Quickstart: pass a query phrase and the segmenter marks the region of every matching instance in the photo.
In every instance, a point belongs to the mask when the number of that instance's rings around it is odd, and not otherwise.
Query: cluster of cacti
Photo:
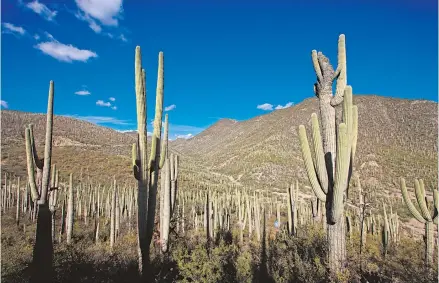
[[[403,198],[410,212],[415,219],[424,224],[425,230],[424,238],[425,248],[425,262],[427,266],[431,266],[433,262],[434,241],[433,232],[433,223],[437,225],[438,221],[439,199],[437,189],[433,191],[433,205],[430,205],[426,195],[424,183],[422,179],[419,180],[415,179],[415,195],[421,212],[418,211],[412,202],[406,186],[405,179],[401,177],[400,182],[400,186]]]
[[[305,225],[321,225],[326,232],[328,244],[328,265],[331,272],[344,271],[346,260],[346,236],[352,245],[355,228],[360,235],[360,254],[365,246],[368,233],[373,236],[381,236],[384,257],[390,244],[398,244],[400,236],[398,214],[393,212],[392,202],[388,209],[383,201],[383,214],[372,215],[370,195],[364,192],[360,182],[360,177],[356,178],[359,195],[357,204],[346,208],[348,189],[354,166],[358,126],[358,109],[353,103],[352,88],[347,85],[345,36],[340,34],[338,45],[338,66],[335,71],[329,61],[321,52],[312,51],[312,59],[317,78],[315,93],[319,100],[319,116],[315,113],[311,114],[312,142],[310,147],[305,126],[299,125],[298,134],[307,176],[316,197],[309,198],[299,197],[299,180],[281,192],[250,189],[217,174],[200,171],[195,167],[179,168],[179,157],[168,148],[169,115],[165,115],[164,136],[162,140],[162,123],[164,92],[164,71],[163,52],[159,53],[154,125],[149,157],[147,143],[146,74],[142,68],[140,47],[136,46],[135,63],[135,85],[137,116],[137,142],[132,147],[132,169],[138,188],[118,182],[115,176],[111,185],[92,184],[91,180],[84,181],[82,177],[74,182],[72,173],[67,184],[62,183],[56,165],[51,166],[53,121],[53,82],[50,83],[44,158],[39,159],[35,142],[32,123],[26,128],[25,135],[28,181],[24,191],[19,177],[14,181],[6,175],[0,201],[3,213],[15,205],[15,220],[19,228],[21,219],[25,214],[37,222],[36,238],[33,260],[35,268],[34,281],[47,281],[50,276],[53,248],[57,235],[55,222],[57,209],[61,208],[58,242],[62,242],[64,234],[69,245],[74,243],[73,222],[81,219],[86,227],[93,220],[95,243],[101,244],[103,228],[109,230],[109,251],[113,253],[124,231],[133,232],[135,214],[137,218],[139,273],[145,278],[149,276],[150,246],[155,230],[158,230],[160,250],[163,254],[169,251],[170,231],[184,234],[190,229],[205,234],[208,251],[226,232],[231,234],[234,228],[238,228],[240,244],[254,240],[260,244],[262,252],[261,258],[265,258],[266,220],[272,217],[277,221],[274,231],[284,233],[294,237],[299,236]],[[400,183],[403,198],[413,216],[425,226],[425,262],[430,267],[433,261],[433,224],[438,222],[438,192],[433,190],[434,206],[429,206],[426,195],[423,181],[415,180],[415,191],[420,213],[411,201],[403,178]],[[336,92],[333,96],[332,85],[337,78]],[[156,210],[160,222],[156,224]],[[160,193],[156,195],[160,181]]]
[[[319,122],[316,112],[311,115],[312,129],[312,142],[314,151],[315,161],[313,159],[306,132],[305,126],[300,125],[298,132],[306,171],[313,190],[316,195],[321,201],[326,203],[327,236],[329,249],[329,267],[332,272],[343,271],[346,261],[344,208],[346,201],[346,196],[353,167],[356,148],[357,130],[357,120],[358,114],[357,109],[352,100],[352,88],[347,85],[345,35],[340,35],[338,45],[338,68],[334,70],[327,57],[313,50],[312,59],[317,78],[317,82],[314,86],[315,93],[319,100],[320,120],[323,129],[321,134]],[[332,88],[334,79],[337,79],[336,93],[334,96]]]

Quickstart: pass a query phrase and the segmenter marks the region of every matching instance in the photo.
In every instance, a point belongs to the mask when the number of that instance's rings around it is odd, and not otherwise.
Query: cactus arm
[[[163,140],[160,142],[162,142],[161,147],[160,161],[159,166],[160,169],[163,168],[165,160],[165,159],[168,155],[168,145],[167,147],[168,139],[168,114],[166,114],[165,117],[164,136]]]
[[[347,70],[346,53],[345,34],[340,34],[338,42],[338,65],[334,75],[334,79],[337,78],[336,93],[334,97],[331,100],[330,104],[334,107],[342,103],[345,89],[347,85]]]
[[[312,50],[312,61],[317,78],[318,82],[321,82],[323,80],[323,76],[322,71],[320,65],[318,61],[317,51],[316,50]]]
[[[344,205],[343,203],[344,191],[348,184],[348,179],[349,159],[350,161],[349,154],[348,131],[346,123],[341,123],[339,126],[337,141],[336,164],[336,174],[333,192],[333,203],[331,209],[331,222],[336,223],[340,218],[343,213],[343,209]]]
[[[30,133],[31,145],[32,152],[33,156],[33,159],[37,168],[42,170],[43,168],[43,160],[38,157],[38,154],[35,143],[33,131],[33,124],[29,124]]]
[[[316,113],[312,113],[311,117],[312,125],[312,135],[314,148],[315,152],[316,162],[316,169],[318,177],[322,190],[326,195],[328,188],[328,176],[326,166],[324,153],[323,148],[322,141],[318,119]]]
[[[316,173],[314,167],[310,149],[305,128],[303,125],[300,125],[298,130],[299,134],[299,138],[302,152],[304,162],[308,177],[310,181],[312,189],[316,195],[322,202],[326,202],[326,194],[322,189],[318,181]]]
[[[25,133],[26,147],[27,167],[29,184],[30,184],[32,200],[35,202],[39,199],[39,196],[36,184],[34,172],[34,162],[32,152],[32,150],[30,132],[30,128],[26,128]]]
[[[138,148],[136,143],[133,143],[132,148],[132,163],[133,173],[136,180],[139,180],[140,178],[140,172],[138,164],[139,162],[137,155]]]
[[[427,222],[426,221],[418,211],[413,204],[410,199],[410,197],[407,190],[405,180],[406,179],[402,178],[400,180],[400,187],[402,194],[404,200],[407,206],[413,217],[417,219],[419,222],[423,223]]]
[[[439,201],[438,190],[434,189],[433,191],[434,207],[433,217],[432,218],[436,225],[437,223],[438,217],[439,205]]]
[[[415,179],[415,193],[423,218],[428,221],[432,221],[430,212],[427,206],[427,203],[425,193],[424,185],[422,180],[418,181],[419,180]]]
[[[174,177],[177,182],[178,176],[178,172],[179,156],[177,155],[175,155],[174,160],[175,163],[174,168]]]

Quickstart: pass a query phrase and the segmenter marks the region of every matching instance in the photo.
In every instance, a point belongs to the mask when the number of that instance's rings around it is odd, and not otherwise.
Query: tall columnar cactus
[[[168,249],[168,243],[170,223],[171,213],[171,187],[170,178],[171,180],[170,158],[165,158],[164,173],[162,170],[162,177],[164,180],[163,202],[163,206],[161,208],[162,215],[160,216],[163,218],[160,236],[161,238],[161,250],[164,254]]]
[[[387,254],[387,251],[389,243],[389,237],[391,236],[389,223],[385,205],[383,202],[383,209],[384,221],[382,229],[382,238],[383,252],[384,258]]]
[[[156,198],[157,190],[158,172],[160,168],[160,155],[159,148],[161,136],[161,128],[163,108],[163,94],[164,90],[163,75],[163,52],[159,52],[158,75],[157,79],[156,102],[154,125],[151,146],[151,152],[149,160],[147,154],[147,126],[146,122],[147,118],[146,111],[146,86],[145,71],[142,67],[140,46],[137,46],[135,52],[135,85],[138,133],[138,143],[133,145],[133,151],[132,155],[134,176],[138,182],[138,193],[137,200],[138,208],[137,212],[138,224],[138,244],[139,272],[143,278],[148,278],[149,255],[150,253],[149,248],[152,238],[155,219]]]
[[[73,175],[71,172],[69,179],[69,185],[67,201],[67,211],[66,222],[67,226],[66,231],[66,241],[68,245],[72,243],[73,228],[74,216],[74,203],[73,182]]]
[[[298,131],[306,171],[313,190],[317,197],[326,204],[327,237],[329,248],[329,267],[332,273],[343,271],[346,263],[346,254],[344,208],[356,149],[358,108],[352,104],[352,88],[346,84],[346,60],[345,37],[342,33],[339,38],[338,47],[338,66],[335,72],[327,57],[320,52],[312,51],[312,59],[317,78],[317,82],[314,86],[315,93],[319,100],[320,120],[322,127],[322,136],[316,112],[311,115],[312,129],[312,141],[315,158],[315,163],[313,160],[307,137],[305,126],[300,124]],[[333,80],[337,78],[337,84],[335,97],[332,90]],[[341,104],[342,104],[342,116],[338,115]]]
[[[295,188],[292,184],[288,187],[287,193],[288,219],[288,231],[290,235],[297,235],[298,220],[297,216],[298,208],[297,210],[298,202],[298,192],[299,184],[297,180]]]
[[[424,183],[422,179],[419,180],[415,179],[415,193],[418,204],[421,212],[418,211],[411,201],[410,196],[409,196],[404,178],[400,178],[400,186],[403,198],[409,210],[414,218],[425,225],[425,233],[424,237],[425,247],[425,263],[429,268],[433,262],[434,240],[433,233],[433,223],[437,225],[438,221],[439,199],[437,190],[433,190],[433,207],[429,205],[427,197],[426,198]],[[430,211],[433,210],[433,213]]]
[[[52,182],[51,189],[49,195],[49,209],[51,213],[52,225],[52,240],[54,243],[56,238],[55,221],[56,212],[58,197],[59,175],[59,171],[56,169],[56,165],[53,165],[52,178]]]
[[[34,270],[31,280],[33,282],[43,282],[51,280],[52,272],[52,267],[53,249],[51,233],[51,214],[49,209],[48,198],[50,182],[50,177],[52,150],[53,114],[54,86],[53,81],[50,81],[47,112],[44,159],[39,159],[37,153],[36,147],[33,135],[32,126],[25,129],[26,150],[27,162],[28,180],[31,188],[32,198],[38,205],[38,209],[36,237],[33,254],[33,266]],[[34,170],[34,163],[37,168],[37,180],[35,179]]]
[[[178,168],[179,160],[178,155],[172,154],[170,156],[170,173],[171,193],[171,215],[174,210],[175,203],[177,194],[178,184]]]

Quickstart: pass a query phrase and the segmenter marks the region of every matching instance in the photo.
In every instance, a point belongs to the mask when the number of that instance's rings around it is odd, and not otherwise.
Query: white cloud
[[[117,110],[117,106],[112,106],[114,107],[110,107],[112,108],[110,109]]]
[[[46,32],[46,36],[48,37],[50,41],[42,42],[36,45],[35,48],[39,49],[44,53],[60,61],[65,62],[79,61],[83,62],[87,62],[91,58],[95,58],[99,56],[96,53],[92,51],[78,48],[70,44],[68,45],[61,43],[52,37],[53,36]]]
[[[125,42],[127,42],[127,39],[126,38],[122,33],[119,37],[119,39]]]
[[[37,34],[35,34],[34,37],[35,40],[39,40],[40,38],[41,37]]]
[[[53,11],[49,9],[46,5],[39,2],[37,1],[39,0],[35,0],[32,2],[30,2],[26,4],[26,7],[30,9],[36,13],[40,15],[44,18],[49,21],[52,21],[57,14],[57,11]]]
[[[165,111],[170,111],[176,108],[176,106],[177,105],[173,104],[172,105],[165,107]]]
[[[257,109],[259,109],[267,111],[273,110],[273,105],[268,103],[263,103],[265,104],[257,105]]]
[[[110,97],[109,100],[113,102],[116,100],[114,97]]]
[[[89,116],[69,115],[61,115],[63,116],[87,121],[96,124],[104,124],[123,125],[130,125],[134,124],[126,120],[121,120],[114,117],[98,116]]]
[[[96,103],[96,105],[106,107],[111,107],[111,103],[109,102],[105,102],[102,100],[98,100]]]
[[[287,104],[283,106],[281,105],[276,106],[275,110],[276,108],[276,110],[288,108],[292,106],[293,104],[293,102],[288,102]]]
[[[8,103],[6,101],[2,100],[1,101],[1,107],[6,108],[7,110],[8,106]]]
[[[182,138],[183,139],[188,139],[193,137],[193,136],[190,132],[189,134],[183,135],[175,135],[176,139]]]
[[[15,26],[14,24],[8,23],[2,23],[2,24],[5,29],[3,32],[5,33],[9,33],[23,35],[26,33],[25,29],[19,26]]]
[[[153,133],[151,132],[147,132],[147,136],[152,136]]]
[[[98,20],[102,24],[108,26],[118,26],[118,19],[123,10],[122,5],[122,0],[75,0],[78,7],[85,15],[84,17],[89,17]]]
[[[78,95],[82,96],[86,96],[91,94],[89,91],[85,90],[79,90],[81,91],[76,91],[75,94]]]

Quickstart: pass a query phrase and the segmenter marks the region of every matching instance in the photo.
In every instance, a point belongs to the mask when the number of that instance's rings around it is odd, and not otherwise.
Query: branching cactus
[[[33,274],[30,282],[43,282],[51,280],[52,272],[52,267],[53,249],[51,231],[51,214],[49,209],[48,198],[50,183],[50,175],[52,152],[53,113],[54,87],[53,81],[50,81],[47,112],[44,159],[39,159],[37,153],[36,147],[33,135],[32,126],[26,127],[25,134],[28,178],[31,189],[32,198],[38,205],[38,209],[36,237],[33,254]],[[37,179],[35,179],[34,170],[34,163],[37,168]]]
[[[433,260],[434,245],[433,228],[433,223],[438,225],[438,216],[439,204],[438,191],[433,189],[433,207],[429,205],[427,197],[426,198],[424,183],[422,179],[419,180],[415,179],[415,193],[420,212],[416,208],[413,204],[411,200],[406,186],[405,179],[401,177],[400,182],[400,186],[403,198],[410,212],[414,218],[425,225],[425,233],[424,237],[425,247],[425,262],[426,266],[431,267]],[[433,213],[430,211],[433,210]]]
[[[148,160],[147,151],[147,133],[146,96],[146,86],[145,71],[142,67],[140,46],[137,46],[135,52],[135,85],[138,133],[138,143],[133,145],[133,150],[132,154],[134,175],[138,183],[138,191],[137,202],[138,208],[137,212],[138,224],[138,242],[139,272],[144,280],[148,277],[149,256],[150,254],[149,247],[152,239],[155,219],[155,215],[157,188],[158,174],[161,164],[159,147],[161,136],[161,130],[163,107],[163,94],[164,90],[163,73],[163,52],[159,53],[155,112],[154,127],[152,138],[150,155]]]
[[[338,45],[338,66],[335,72],[327,57],[320,52],[312,51],[312,59],[317,78],[317,82],[314,86],[315,93],[319,100],[320,122],[314,112],[311,117],[312,127],[312,142],[314,151],[315,161],[313,159],[304,124],[300,125],[298,131],[306,171],[313,190],[317,197],[326,204],[327,237],[329,249],[329,268],[333,274],[344,270],[346,263],[346,251],[344,209],[356,149],[357,131],[357,120],[358,116],[357,107],[353,105],[352,88],[346,84],[346,60],[345,35],[340,35]],[[336,95],[333,95],[332,87],[334,79],[337,79]],[[337,115],[342,104],[342,116]],[[320,123],[322,127],[322,133],[320,130]]]

